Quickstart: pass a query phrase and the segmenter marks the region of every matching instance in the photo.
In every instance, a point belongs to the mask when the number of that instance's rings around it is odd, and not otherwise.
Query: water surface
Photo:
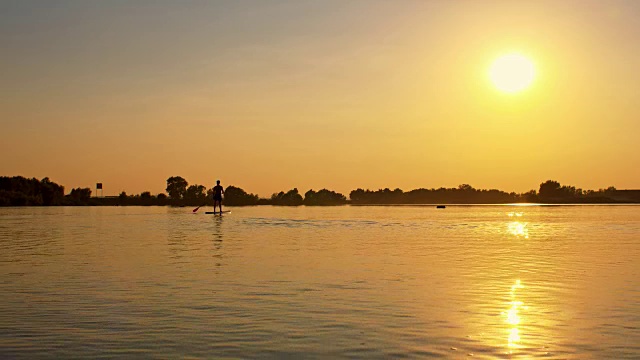
[[[554,358],[640,358],[640,206],[454,206],[440,211],[432,207],[262,207],[232,208],[232,213],[223,217],[191,213],[191,208],[138,207],[100,207],[0,208],[0,358],[68,358],[72,357],[199,358],[323,358],[332,357],[379,358],[397,357]]]

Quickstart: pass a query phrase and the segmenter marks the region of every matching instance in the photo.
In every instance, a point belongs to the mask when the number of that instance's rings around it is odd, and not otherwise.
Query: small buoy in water
[[[437,205],[436,208],[441,209],[443,209],[447,207],[444,205]]]

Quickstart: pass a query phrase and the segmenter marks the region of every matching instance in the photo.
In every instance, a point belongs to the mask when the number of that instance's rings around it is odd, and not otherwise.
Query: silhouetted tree
[[[188,205],[202,205],[206,198],[206,187],[202,185],[195,184],[188,187],[185,194],[184,199]]]
[[[272,201],[271,198],[259,198],[257,202],[256,201],[256,205],[272,205]]]
[[[462,191],[466,191],[468,192],[475,191],[475,190],[471,185],[467,184],[462,184],[458,186],[458,189]]]
[[[118,205],[128,205],[129,202],[128,199],[127,193],[124,191],[123,191],[119,194],[118,199]]]
[[[154,195],[153,197],[149,191],[144,191],[146,192],[142,192],[139,197],[139,203],[140,205],[149,206],[154,204],[155,200]]]
[[[305,193],[303,204],[309,206],[321,206],[338,205],[342,205],[346,203],[346,197],[339,193],[325,189],[321,189],[320,191],[316,192],[311,189]]]
[[[54,205],[61,205],[64,201],[64,187],[57,184],[51,181],[46,177],[41,180],[34,178],[28,179],[20,176],[14,177],[0,177],[0,206],[15,206]]]
[[[42,195],[42,205],[48,206],[55,205],[61,205],[64,200],[64,187],[52,182],[47,176],[40,181],[40,191]]]
[[[540,184],[539,193],[539,198],[543,199],[559,198],[561,194],[560,189],[561,186],[559,182],[550,180],[548,180],[545,182]]]
[[[89,205],[91,198],[91,192],[92,192],[90,188],[75,188],[71,190],[70,194],[66,195],[65,197],[67,201],[66,201],[68,205]]]
[[[233,186],[229,186],[225,189],[224,198],[224,205],[237,206],[256,205],[259,199],[257,195],[247,193],[242,189],[238,187]]]
[[[172,200],[179,200],[183,199],[186,194],[187,190],[188,182],[183,178],[179,176],[175,176],[167,179],[167,185],[166,190]]]
[[[523,194],[519,197],[522,199],[526,202],[533,203],[539,202],[539,198],[535,190],[530,190],[530,191]]]
[[[159,194],[155,196],[155,204],[160,206],[167,205],[168,203],[168,199],[167,195],[163,193],[159,193]]]
[[[549,180],[545,182],[540,184],[539,197],[542,201],[550,202],[581,202],[582,197],[588,194],[588,191],[584,191],[581,189],[577,189],[573,186],[562,186],[558,181]]]
[[[271,201],[272,205],[289,206],[297,206],[302,205],[303,201],[302,197],[299,193],[297,187],[285,193],[281,192],[277,194],[272,194]]]
[[[366,191],[360,188],[357,189],[350,192],[349,197],[352,203],[357,204],[364,204],[367,202],[368,198]]]

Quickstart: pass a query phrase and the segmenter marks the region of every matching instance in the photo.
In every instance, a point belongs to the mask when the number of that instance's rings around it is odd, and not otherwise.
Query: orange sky
[[[0,5],[0,127],[2,131],[0,175],[49,178],[67,187],[93,187],[103,181],[106,195],[164,191],[168,176],[181,175],[190,182],[212,187],[216,178],[262,196],[296,187],[302,192],[325,187],[346,193],[353,189],[454,187],[460,184],[522,192],[535,188],[548,178],[590,190],[605,187],[640,188],[640,157],[635,138],[640,131],[638,100],[640,96],[640,21],[640,3],[633,1],[337,1],[253,1],[203,2],[143,1],[129,2],[5,2]],[[536,77],[531,87],[517,95],[499,92],[488,79],[488,69],[494,59],[513,50],[524,54],[535,63]]]

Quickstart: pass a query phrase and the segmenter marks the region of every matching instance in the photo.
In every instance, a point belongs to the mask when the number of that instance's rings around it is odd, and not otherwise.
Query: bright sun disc
[[[509,93],[515,93],[523,90],[530,86],[533,81],[535,75],[535,71],[533,63],[523,55],[516,53],[512,53],[500,57],[494,61],[489,70],[489,76],[494,85],[501,91]]]

